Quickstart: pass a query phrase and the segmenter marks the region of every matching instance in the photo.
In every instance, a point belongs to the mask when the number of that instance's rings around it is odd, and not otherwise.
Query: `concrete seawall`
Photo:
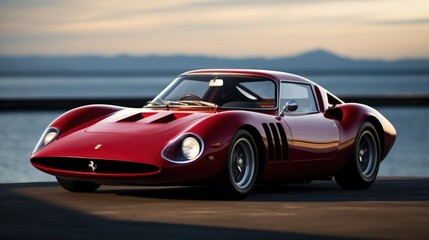
[[[34,111],[41,110],[65,110],[89,104],[107,104],[131,107],[142,107],[145,103],[153,98],[145,97],[147,98],[114,98],[92,99],[0,99],[0,111],[21,110],[30,110]],[[361,103],[372,106],[429,106],[429,95],[401,95],[397,96],[338,96],[346,102],[354,102]]]

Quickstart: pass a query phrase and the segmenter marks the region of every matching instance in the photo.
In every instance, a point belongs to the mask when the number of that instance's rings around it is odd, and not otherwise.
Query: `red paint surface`
[[[262,110],[258,111],[242,110],[227,110],[207,108],[147,108],[137,109],[103,105],[94,105],[86,106],[69,111],[52,122],[49,126],[60,130],[60,136],[50,144],[31,155],[31,161],[36,168],[53,175],[72,179],[109,184],[177,184],[210,180],[219,173],[224,163],[232,136],[239,128],[244,128],[252,134],[258,144],[259,160],[262,165],[260,180],[267,181],[294,178],[314,178],[333,175],[342,168],[348,159],[360,125],[366,120],[374,124],[379,132],[382,145],[382,158],[384,159],[395,141],[396,131],[390,122],[374,109],[364,105],[345,103],[329,108],[325,90],[307,79],[291,74],[270,71],[254,70],[219,70],[202,70],[187,72],[182,75],[213,74],[229,74],[246,75],[270,78],[278,84],[283,80],[312,84],[315,92],[315,97],[319,107],[319,113],[303,114],[291,114],[278,118],[278,110]],[[101,173],[85,171],[69,171],[59,168],[48,167],[38,163],[39,158],[73,158],[141,163],[156,167],[156,171],[137,173]],[[182,133],[192,133],[201,137],[204,142],[204,152],[196,161],[185,164],[176,164],[165,160],[161,155],[163,148]],[[274,134],[267,135],[264,126],[269,129],[283,129],[286,142],[278,132],[276,142]],[[100,149],[94,148],[101,143]],[[209,155],[215,159],[209,161]]]

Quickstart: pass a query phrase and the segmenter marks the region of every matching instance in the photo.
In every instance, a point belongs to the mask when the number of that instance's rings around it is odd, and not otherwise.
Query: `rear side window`
[[[285,105],[288,100],[294,100],[298,103],[298,107],[295,112],[301,113],[305,113],[316,112],[317,108],[315,100],[313,91],[310,85],[306,84],[287,82],[282,82],[280,86],[280,110]]]
[[[330,107],[343,103],[341,102],[336,98],[330,94],[328,92],[327,95],[329,107]]]

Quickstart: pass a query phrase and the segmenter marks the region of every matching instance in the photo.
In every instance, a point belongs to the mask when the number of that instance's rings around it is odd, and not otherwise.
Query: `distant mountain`
[[[290,57],[272,58],[224,58],[204,56],[187,56],[183,55],[163,56],[152,55],[146,56],[135,56],[121,55],[113,57],[91,56],[26,56],[20,57],[0,56],[0,74],[58,74],[62,73],[73,74],[125,74],[133,73],[137,74],[142,73],[180,72],[193,69],[204,68],[250,68],[278,70],[299,73],[353,73],[357,74],[362,73],[383,73],[388,72],[399,73],[403,72],[424,73],[429,73],[429,59],[407,59],[395,61],[369,60],[358,60],[339,56],[327,51],[321,50],[317,50]]]

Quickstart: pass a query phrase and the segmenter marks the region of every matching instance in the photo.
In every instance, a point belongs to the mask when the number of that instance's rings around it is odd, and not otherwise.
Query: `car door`
[[[285,106],[286,102],[291,101],[295,101],[299,107],[294,111],[285,110],[282,119],[284,123],[291,132],[292,144],[289,150],[289,161],[315,161],[331,159],[336,155],[339,144],[339,130],[334,120],[325,118],[324,114],[319,111],[319,105],[317,104],[312,85],[301,83],[289,82],[283,81],[280,87],[280,106]]]

